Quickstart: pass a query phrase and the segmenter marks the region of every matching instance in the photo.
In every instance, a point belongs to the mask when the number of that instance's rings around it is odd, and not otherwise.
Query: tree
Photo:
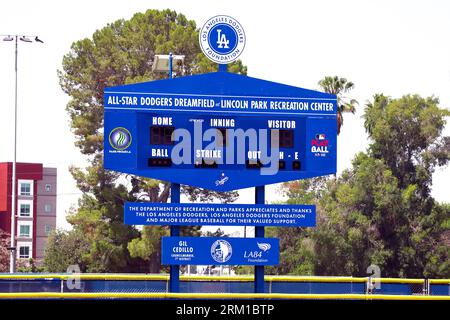
[[[324,79],[320,80],[318,84],[324,91],[328,93],[337,95],[338,102],[337,123],[337,133],[339,136],[341,128],[343,124],[343,113],[350,112],[354,114],[356,111],[356,106],[358,103],[355,99],[351,99],[343,96],[343,94],[350,92],[354,88],[354,84],[346,79],[336,76],[332,77],[327,75]]]
[[[88,270],[87,265],[86,256],[89,251],[90,245],[85,235],[78,230],[69,231],[55,230],[50,234],[44,255],[43,266],[47,272],[63,273],[67,272],[68,267],[72,265],[77,265],[80,269],[80,271],[85,272]]]
[[[70,117],[71,127],[76,139],[76,145],[84,156],[88,157],[89,166],[85,169],[71,167],[70,171],[83,195],[79,202],[79,209],[73,212],[69,220],[77,230],[89,229],[91,245],[87,254],[90,258],[90,270],[99,272],[140,270],[149,264],[146,258],[154,257],[152,248],[158,247],[156,243],[149,243],[152,234],[161,234],[162,230],[146,230],[153,227],[145,227],[143,234],[132,227],[123,224],[123,204],[125,200],[129,201],[144,200],[156,202],[166,202],[170,196],[170,183],[121,174],[103,169],[103,91],[105,87],[161,79],[167,75],[153,72],[151,66],[154,55],[171,52],[185,55],[185,71],[187,75],[214,71],[217,67],[201,53],[198,42],[198,32],[194,21],[189,20],[183,15],[170,10],[149,10],[144,13],[137,13],[129,20],[118,20],[95,32],[91,39],[86,38],[73,43],[70,52],[64,56],[62,70],[58,71],[61,89],[72,98],[67,105],[66,109]],[[233,201],[238,193],[221,193],[187,188],[182,190],[192,197],[201,200],[215,197],[223,201]],[[230,72],[246,74],[246,67],[239,60],[228,67]],[[92,226],[100,228],[95,232]],[[143,258],[142,253],[150,255]],[[134,239],[141,238],[141,243]],[[134,253],[130,255],[129,249]]]
[[[202,233],[203,236],[208,237],[228,237],[229,235],[224,232],[224,231],[219,228],[214,231],[207,231]]]
[[[10,234],[7,233],[1,229],[0,230],[0,272],[8,272],[9,270],[9,260],[10,252],[6,249],[11,246],[10,245]]]
[[[368,265],[375,264],[380,267],[383,276],[402,277],[450,277],[450,247],[447,240],[450,233],[450,208],[448,204],[439,204],[430,196],[431,176],[437,166],[446,165],[450,159],[448,137],[441,136],[448,112],[437,107],[437,99],[409,95],[398,99],[387,98],[382,95],[376,95],[373,103],[369,103],[365,111],[365,125],[371,139],[367,153],[359,153],[353,161],[352,168],[345,170],[339,178],[317,184],[301,181],[297,188],[286,189],[291,202],[311,201],[317,204],[317,228],[297,230],[281,250],[288,256],[276,272],[307,273],[311,271],[317,275],[343,275],[364,276]]]
[[[128,245],[128,249],[132,257],[139,257],[149,262],[149,273],[159,273],[161,266],[160,262],[161,260],[161,237],[170,235],[166,227],[156,226],[158,227],[144,227],[141,234],[141,237],[133,239]]]
[[[152,227],[144,226],[140,238],[136,238],[129,242],[128,247],[131,257],[136,258],[141,258],[149,263],[148,273],[158,273],[161,269],[161,237],[170,235],[169,230],[167,226],[154,226]],[[201,234],[200,230],[201,226],[196,226],[192,227],[181,227],[180,232],[180,236],[198,236]]]
[[[27,260],[19,259],[19,261],[17,261],[17,272],[28,273],[39,273],[44,272],[45,268],[41,266],[37,266],[34,260],[34,259],[31,258]]]
[[[443,258],[450,256],[450,247],[439,240],[448,228],[448,206],[437,204],[431,195],[432,176],[436,167],[447,165],[450,159],[450,137],[441,135],[445,125],[445,117],[450,115],[450,110],[438,108],[439,100],[434,97],[423,98],[417,95],[406,95],[399,99],[392,99],[381,94],[376,94],[373,102],[367,104],[364,116],[366,130],[373,142],[369,148],[369,155],[377,159],[382,159],[392,172],[398,181],[399,188],[407,195],[409,202],[405,207],[405,216],[412,231],[408,250],[402,251],[402,258],[408,261],[409,265],[424,264],[419,267],[426,274],[430,268],[435,269],[429,264],[430,259],[436,259],[436,255]]]
[[[441,135],[445,124],[445,116],[450,116],[450,111],[438,107],[439,100],[433,97],[423,98],[417,95],[408,95],[395,100],[379,94],[374,96],[374,101],[367,104],[364,116],[366,130],[373,142],[370,146],[369,152],[373,157],[384,160],[399,181],[401,187],[404,188],[408,185],[414,185],[419,188],[416,193],[423,200],[429,199],[432,174],[436,166],[442,166],[448,163],[450,155],[450,137]],[[428,213],[431,209],[431,204],[428,204]]]
[[[225,192],[212,192],[211,190],[195,187],[184,185],[182,189],[182,193],[188,197],[189,201],[194,202],[200,201],[203,202],[211,202],[215,199],[219,199],[221,203],[230,203],[235,201],[239,195],[237,191]]]
[[[306,233],[303,229],[298,228],[294,229],[289,229],[289,232],[280,234],[281,246],[287,250],[283,258],[289,266],[284,268],[274,268],[279,272],[294,272],[293,268],[300,272],[301,269],[303,274],[313,274],[313,268],[311,262],[311,255],[312,245],[310,241],[295,244],[299,248],[299,251],[306,250],[301,254],[296,254],[290,248],[294,245],[290,239],[295,239],[299,237],[306,237]],[[329,177],[319,177],[283,183],[281,188],[288,199],[288,204],[315,204],[320,198]],[[355,113],[358,102],[354,99],[350,99],[342,95],[351,91],[354,87],[354,83],[342,77],[334,76],[335,77],[327,76],[318,82],[322,90],[328,93],[336,95],[338,100],[337,121],[337,133],[339,136],[343,121],[343,113],[348,112]],[[302,263],[304,257],[308,257],[309,261],[306,267]]]

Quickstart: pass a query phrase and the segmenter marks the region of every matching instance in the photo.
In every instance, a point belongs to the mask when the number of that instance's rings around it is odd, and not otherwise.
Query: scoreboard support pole
[[[226,67],[229,65],[225,64],[218,64],[218,71],[221,72],[227,72],[228,68]]]
[[[169,79],[172,79],[173,77],[172,73],[173,71],[173,56],[171,51],[169,54],[169,72],[168,70],[169,75]]]
[[[170,269],[169,292],[179,292],[179,265],[170,265]],[[171,203],[180,203],[180,184],[172,183],[171,186]],[[170,225],[170,236],[180,236],[180,226]],[[169,54],[169,79],[173,79],[172,70],[173,68],[172,63],[173,57],[171,51]]]
[[[180,288],[179,281],[179,266],[177,265],[172,265],[171,264],[170,269],[169,292],[179,292]],[[180,184],[175,183],[171,183],[171,203],[180,203]],[[170,227],[170,236],[180,236],[180,226],[176,226],[172,225]]]
[[[265,293],[264,270],[264,266],[254,266],[254,293]],[[265,186],[259,186],[255,188],[255,204],[265,204]],[[264,226],[258,227],[260,226],[255,226],[255,237],[265,237],[265,231]]]

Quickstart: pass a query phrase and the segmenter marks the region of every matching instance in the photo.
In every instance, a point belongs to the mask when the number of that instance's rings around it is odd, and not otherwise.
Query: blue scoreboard
[[[105,113],[104,168],[146,177],[220,191],[226,191],[336,173],[337,127],[336,123],[337,103],[335,95],[281,84],[226,72],[216,72],[207,74],[105,88],[104,95]]]

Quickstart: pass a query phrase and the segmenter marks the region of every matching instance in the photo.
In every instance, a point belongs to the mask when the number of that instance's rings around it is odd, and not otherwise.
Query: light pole
[[[179,69],[184,70],[183,66],[185,57],[184,55],[174,55],[170,52],[169,55],[155,55],[152,67],[152,71],[163,72],[168,72],[169,79],[173,79],[173,69],[177,70]],[[179,292],[179,266],[175,265],[170,265],[170,271],[169,292]],[[180,184],[176,183],[171,183],[171,203],[180,203]],[[170,226],[170,235],[175,237],[180,236],[180,226]]]
[[[12,180],[11,215],[11,244],[9,249],[10,251],[10,273],[15,273],[16,263],[15,231],[16,227],[15,224],[16,202],[16,165],[17,143],[17,109],[18,75],[18,40],[29,43],[34,42],[29,38],[34,38],[35,42],[43,43],[44,42],[37,37],[39,36],[15,35],[14,36],[8,35],[0,35],[0,37],[3,37],[3,41],[11,41],[15,40],[15,97],[14,120],[14,153],[13,157]]]

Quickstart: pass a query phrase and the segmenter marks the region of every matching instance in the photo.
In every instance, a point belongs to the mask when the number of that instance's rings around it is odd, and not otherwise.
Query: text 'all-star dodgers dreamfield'
[[[337,129],[336,123],[337,103],[335,95],[286,85],[227,72],[226,65],[234,61],[241,55],[246,43],[245,33],[240,23],[232,17],[221,15],[209,19],[199,31],[199,43],[204,54],[219,65],[218,72],[106,88],[104,92],[105,114],[104,167],[110,170],[218,191],[227,191],[250,187],[262,188],[269,184],[332,174],[336,173]],[[211,225],[300,227],[315,225],[315,207],[304,205],[267,205],[261,202],[256,205],[155,203],[142,202],[125,204],[125,223],[133,225]],[[244,238],[164,237],[162,243],[162,263],[172,265],[276,265],[279,261],[278,238]]]

